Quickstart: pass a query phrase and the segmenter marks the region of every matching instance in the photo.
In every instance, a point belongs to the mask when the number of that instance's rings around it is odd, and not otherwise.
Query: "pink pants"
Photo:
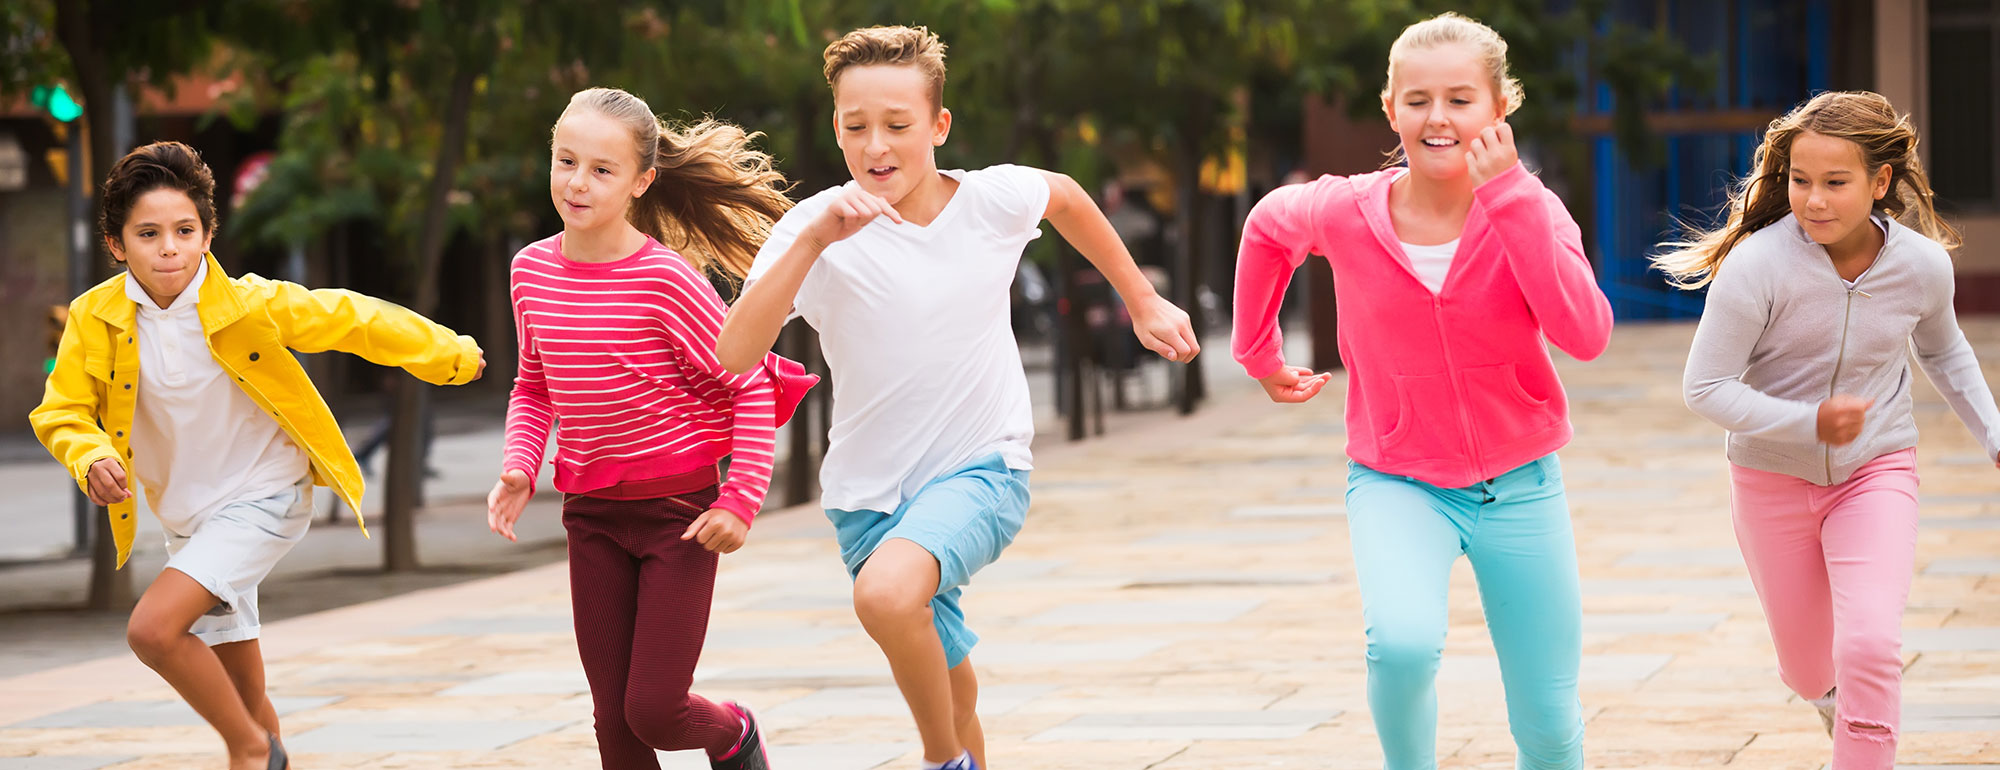
[[[1837,686],[1833,770],[1887,770],[1893,767],[1901,704],[1901,619],[1911,584],[1918,519],[1915,449],[1908,449],[1877,457],[1840,485],[1820,486],[1791,476],[1731,466],[1733,514],[1737,538],[1769,623],[1784,683],[1804,699],[1818,699]]]

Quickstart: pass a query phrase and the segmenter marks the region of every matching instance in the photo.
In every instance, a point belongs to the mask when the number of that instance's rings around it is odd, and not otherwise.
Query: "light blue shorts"
[[[217,597],[218,603],[194,622],[189,631],[206,644],[212,646],[255,639],[260,635],[257,587],[276,565],[304,536],[310,525],[313,511],[311,479],[309,475],[270,497],[227,503],[201,522],[190,536],[168,535],[166,545],[170,557],[165,567],[184,573]]]
[[[1029,504],[1028,472],[1010,469],[996,452],[931,481],[892,513],[827,509],[850,577],[855,577],[878,546],[890,539],[908,539],[938,559],[940,577],[931,604],[934,622],[950,668],[963,662],[979,638],[967,627],[960,602],[963,587],[977,571],[995,561],[1021,530]]]

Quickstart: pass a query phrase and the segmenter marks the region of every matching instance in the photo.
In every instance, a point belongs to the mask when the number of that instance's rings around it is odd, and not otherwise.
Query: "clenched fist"
[[[1821,442],[1836,446],[1852,442],[1857,438],[1864,424],[1865,412],[1874,404],[1873,400],[1846,395],[1836,395],[1820,403],[1817,420],[1817,435]]]

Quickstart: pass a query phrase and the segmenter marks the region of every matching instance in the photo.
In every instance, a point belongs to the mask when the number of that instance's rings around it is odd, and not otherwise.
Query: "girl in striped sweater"
[[[761,770],[768,767],[753,718],[737,704],[717,704],[688,692],[705,634],[719,555],[741,548],[770,481],[776,431],[816,379],[775,354],[745,374],[730,374],[716,361],[715,343],[726,309],[706,274],[715,270],[740,280],[773,220],[790,206],[768,156],[747,146],[752,137],[735,126],[710,120],[681,130],[660,122],[641,99],[617,89],[594,88],[575,94],[553,131],[549,188],[565,230],[525,248],[512,261],[511,290],[519,342],[519,368],[508,411],[505,467],[489,499],[489,525],[508,539],[532,491],[552,424],[558,425],[555,485],[563,494],[576,638],[595,706],[595,725],[604,769],[659,768],[654,751],[704,749],[715,768]],[[729,456],[728,478],[721,479],[717,462]]]

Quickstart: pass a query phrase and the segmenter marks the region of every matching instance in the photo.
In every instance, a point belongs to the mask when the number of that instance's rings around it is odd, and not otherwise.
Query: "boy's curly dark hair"
[[[205,228],[212,236],[218,227],[214,201],[215,182],[212,171],[193,148],[181,142],[157,142],[134,149],[114,164],[103,185],[98,225],[101,236],[108,239],[122,239],[122,232],[132,208],[140,196],[157,189],[168,188],[184,192],[194,204]]]

